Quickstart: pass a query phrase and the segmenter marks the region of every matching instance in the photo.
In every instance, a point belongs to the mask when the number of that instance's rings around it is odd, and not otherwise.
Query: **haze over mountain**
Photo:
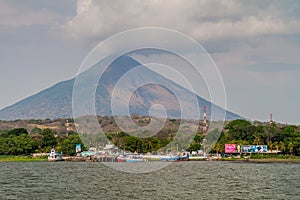
[[[199,106],[203,113],[203,105],[207,106],[207,113],[209,118],[212,105],[215,110],[214,115],[214,119],[221,119],[225,110],[212,104],[199,96],[196,96],[197,105],[191,101],[195,94],[172,81],[147,68],[129,56],[122,56],[117,59],[106,69],[98,83],[95,95],[95,108],[97,115],[119,115],[126,114],[128,107],[126,101],[122,101],[122,97],[130,95],[129,108],[130,115],[134,113],[145,116],[149,115],[149,109],[154,105],[159,104],[164,107],[168,117],[178,118],[185,117],[180,110],[181,106],[187,108],[189,113],[195,112],[195,106]],[[20,101],[15,104],[5,108],[0,111],[0,119],[5,120],[28,119],[63,118],[72,117],[72,95],[75,78],[61,82],[32,96]],[[101,61],[88,70],[79,75],[81,83],[80,85],[83,97],[85,88],[91,87],[90,77],[96,75],[95,70],[101,65]],[[226,119],[229,120],[240,118],[242,117],[226,110]],[[111,107],[112,103],[111,98],[113,94],[116,100],[113,104],[118,108],[113,110]],[[114,87],[121,79],[121,84],[114,88]],[[157,116],[162,113],[156,112]],[[179,101],[177,97],[180,97]]]

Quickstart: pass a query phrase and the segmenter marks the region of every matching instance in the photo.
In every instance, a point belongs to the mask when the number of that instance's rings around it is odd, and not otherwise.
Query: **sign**
[[[225,153],[240,153],[241,151],[241,146],[237,144],[225,144]]]
[[[266,153],[267,151],[267,145],[242,145],[242,153]]]
[[[76,153],[82,152],[81,151],[81,144],[76,144]]]
[[[237,151],[237,145],[235,144],[225,144],[225,153],[236,153]]]

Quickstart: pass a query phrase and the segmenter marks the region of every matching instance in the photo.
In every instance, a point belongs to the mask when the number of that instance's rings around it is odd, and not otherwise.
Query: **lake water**
[[[108,199],[300,199],[300,164],[286,164],[272,163],[266,164],[244,163],[216,162],[192,162],[186,162],[174,163],[160,170],[149,173],[136,174],[114,170],[100,163],[90,163],[62,162],[52,163],[44,162],[14,163],[0,163],[0,199],[99,199],[103,200]],[[134,163],[114,163],[119,164],[134,166]]]

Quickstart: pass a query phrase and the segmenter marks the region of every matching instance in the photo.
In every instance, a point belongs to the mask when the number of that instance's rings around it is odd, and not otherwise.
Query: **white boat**
[[[140,155],[130,154],[126,156],[126,162],[144,162],[145,161]]]
[[[148,160],[142,159],[144,158],[140,155],[132,154],[123,154],[125,155],[121,155],[117,157],[117,161],[120,162],[144,162]]]
[[[54,148],[52,148],[50,154],[48,156],[48,160],[49,162],[62,161],[63,159],[62,160],[62,155],[56,152]]]

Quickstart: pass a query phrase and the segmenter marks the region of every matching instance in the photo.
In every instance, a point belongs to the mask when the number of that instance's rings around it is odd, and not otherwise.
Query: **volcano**
[[[193,107],[195,104],[190,102],[192,97],[195,97],[194,93],[144,66],[131,57],[126,55],[120,57],[109,65],[101,77],[96,87],[95,100],[95,109],[97,115],[106,116],[114,115],[116,111],[118,115],[137,114],[144,116],[149,116],[149,110],[156,105],[161,105],[164,109],[168,117],[177,118],[185,117],[180,109],[182,104],[191,109],[186,112],[195,112]],[[72,101],[73,87],[75,82],[75,78],[69,80],[60,82],[51,87],[1,110],[0,113],[0,119],[5,120],[30,119],[43,119],[68,118],[73,116],[72,111]],[[226,120],[238,119],[242,117],[213,104],[200,96],[196,95],[196,99],[200,110],[203,112],[203,107],[206,106],[208,118],[210,117],[212,107],[214,107],[214,119],[221,119],[225,111],[226,115]],[[82,93],[84,96],[84,89],[91,87],[90,77],[95,75],[95,70],[101,65],[101,61],[88,70],[78,75],[80,77]],[[116,97],[117,109],[113,110],[111,105],[113,105],[112,98],[114,93]],[[130,96],[129,102],[122,101],[122,96]],[[160,113],[154,109],[154,114],[160,115]],[[121,79],[122,83],[115,87]],[[150,80],[144,85],[145,80]],[[181,96],[179,101],[177,96]]]

